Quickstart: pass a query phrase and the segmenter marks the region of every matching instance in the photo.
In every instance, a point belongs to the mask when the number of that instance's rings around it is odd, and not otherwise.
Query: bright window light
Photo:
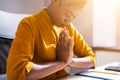
[[[93,21],[93,45],[96,46],[102,46],[111,47],[116,46],[116,0],[94,0],[94,7],[93,18],[94,16]]]

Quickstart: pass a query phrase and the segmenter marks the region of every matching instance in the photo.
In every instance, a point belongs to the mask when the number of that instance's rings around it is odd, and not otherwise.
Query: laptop
[[[117,64],[111,65],[106,67],[105,70],[115,71],[120,72],[120,62]]]

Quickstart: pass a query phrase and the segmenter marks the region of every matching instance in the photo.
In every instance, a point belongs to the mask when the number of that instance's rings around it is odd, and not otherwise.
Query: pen
[[[98,73],[109,74],[116,75],[120,75],[119,73],[107,71],[102,71],[90,70],[92,72]]]

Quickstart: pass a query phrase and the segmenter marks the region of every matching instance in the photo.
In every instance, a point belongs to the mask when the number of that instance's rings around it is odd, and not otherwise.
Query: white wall
[[[49,0],[0,0],[0,10],[8,11],[9,12],[22,13],[34,13],[38,11],[44,6],[46,5],[46,2],[45,1],[49,2],[47,1]]]
[[[114,62],[118,62],[119,61],[120,63],[120,52],[108,51],[96,51],[96,65],[97,67],[103,65]]]
[[[116,14],[117,20],[117,34],[116,32],[117,38],[116,37],[117,42],[117,46],[119,46],[120,48],[120,0],[117,0],[117,10],[116,8],[117,16]]]
[[[95,46],[99,46],[112,47],[116,46],[116,26],[117,28],[116,23],[116,1],[114,0],[94,0],[94,11],[93,15],[94,13],[93,20],[93,45]]]

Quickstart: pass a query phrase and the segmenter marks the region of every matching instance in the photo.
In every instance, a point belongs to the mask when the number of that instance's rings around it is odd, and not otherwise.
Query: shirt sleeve
[[[16,34],[16,36],[12,43],[12,45],[10,49],[7,61],[7,74],[8,80],[25,80],[25,75],[29,73],[31,70],[33,65],[32,60],[34,53],[34,42],[32,30],[31,28],[27,23],[21,22],[18,27]]]

